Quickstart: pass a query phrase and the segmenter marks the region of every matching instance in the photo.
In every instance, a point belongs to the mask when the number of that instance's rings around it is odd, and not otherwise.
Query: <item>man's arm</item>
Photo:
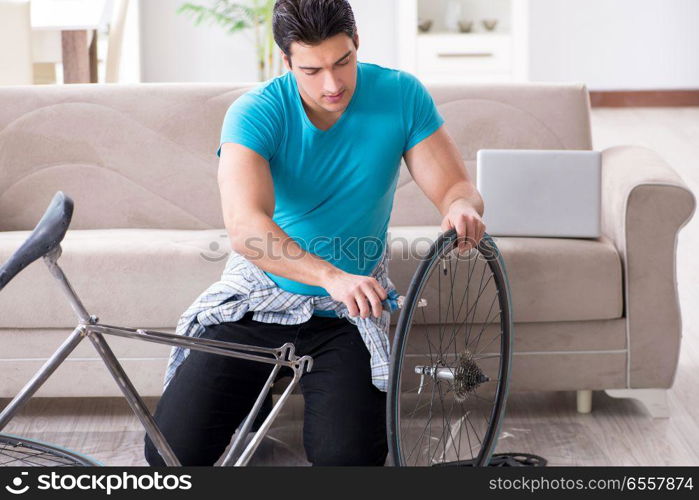
[[[381,301],[388,295],[375,278],[347,273],[321,258],[304,250],[284,231],[273,220],[275,201],[271,172],[267,160],[251,149],[236,143],[223,143],[221,150],[218,177],[224,221],[233,249],[265,271],[296,281],[325,288],[332,297],[345,303],[351,316],[360,315],[365,318],[372,312],[378,317],[381,311]]]
[[[486,229],[481,219],[484,209],[483,200],[472,181],[456,145],[443,124],[432,134],[407,151],[404,156],[408,168],[414,180],[443,216],[441,228],[444,232],[455,227],[458,236],[465,239],[467,243],[459,245],[460,250],[467,250],[480,241]]]

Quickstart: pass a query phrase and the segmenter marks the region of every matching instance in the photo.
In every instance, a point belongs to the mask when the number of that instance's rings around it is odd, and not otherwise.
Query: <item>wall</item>
[[[613,89],[699,88],[699,0],[529,0],[529,47],[528,76],[532,81],[585,81],[590,89],[598,90]]]
[[[141,48],[141,73],[143,82],[200,82],[253,81],[257,77],[254,54],[247,36],[243,34],[227,35],[223,29],[215,25],[209,26],[205,24],[196,27],[192,20],[183,14],[176,14],[177,9],[185,0],[140,0]],[[194,0],[193,3],[205,3],[206,0]]]
[[[186,15],[174,13],[185,0],[141,0],[140,15],[142,48],[141,53],[142,81],[147,82],[227,82],[254,81],[257,77],[252,39],[241,33],[229,35],[217,25],[207,26],[203,24],[197,27]],[[391,65],[395,60],[395,47],[391,42],[395,37],[393,18],[394,0],[351,0],[360,36],[359,60]],[[193,0],[193,3],[205,4],[206,0]]]
[[[699,0],[511,0],[528,4],[528,45],[523,56],[524,73],[533,81],[585,81],[591,90],[661,88],[699,88]],[[228,35],[219,27],[195,27],[192,21],[174,12],[184,0],[140,0],[142,79],[147,82],[164,81],[208,81],[215,82],[252,81],[256,79],[255,61],[248,38],[242,34]],[[350,0],[354,10],[360,36],[359,60],[395,67],[397,63],[395,16],[397,0]]]
[[[125,20],[123,41],[119,73],[119,83],[136,83],[141,81],[140,44],[140,22],[139,15],[140,11],[139,6],[140,1],[146,2],[149,0],[130,0]]]

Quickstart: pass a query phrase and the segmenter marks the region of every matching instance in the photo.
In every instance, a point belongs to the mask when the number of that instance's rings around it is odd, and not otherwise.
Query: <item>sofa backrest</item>
[[[216,154],[222,121],[229,104],[254,85],[187,83],[160,84],[17,86],[0,88],[0,230],[24,230],[33,228],[56,191],[62,190],[75,201],[72,229],[115,228],[153,228],[202,229],[223,227],[217,180],[218,159]],[[475,155],[481,148],[549,149],[591,149],[588,93],[584,84],[520,83],[427,85],[475,181]],[[441,216],[412,180],[403,163],[391,221],[392,225],[439,225]]]

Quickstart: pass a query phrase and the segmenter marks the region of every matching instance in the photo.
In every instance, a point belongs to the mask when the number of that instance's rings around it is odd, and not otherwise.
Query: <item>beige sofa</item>
[[[173,332],[177,319],[193,299],[220,276],[229,248],[222,218],[216,178],[218,161],[215,153],[225,110],[248,86],[212,84],[145,84],[137,85],[86,85],[0,88],[0,258],[3,262],[31,231],[56,191],[61,189],[76,202],[72,225],[64,241],[60,264],[89,311],[105,323]],[[603,151],[602,236],[598,239],[495,237],[508,267],[514,308],[515,334],[512,391],[559,390],[578,391],[579,411],[589,411],[591,390],[605,390],[612,396],[640,398],[654,416],[667,415],[665,392],[672,386],[677,366],[682,327],[677,295],[675,262],[677,234],[695,210],[695,197],[672,168],[654,152],[639,146],[618,146]],[[592,149],[589,98],[585,85],[529,83],[428,86],[474,178],[476,153],[481,148]],[[21,272],[0,294],[0,397],[13,396],[76,325],[76,318],[41,260]],[[116,396],[121,394],[89,343],[83,342],[39,392],[38,396]],[[413,181],[403,165],[391,221],[391,238],[436,237],[441,217]],[[108,338],[141,395],[159,396],[169,347],[150,343]],[[390,276],[404,294],[417,262],[397,260],[391,264]]]

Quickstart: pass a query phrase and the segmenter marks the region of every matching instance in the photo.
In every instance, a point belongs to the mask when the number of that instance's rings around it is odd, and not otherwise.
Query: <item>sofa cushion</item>
[[[174,327],[179,317],[195,298],[220,277],[230,250],[229,240],[225,230],[184,230],[124,229],[68,230],[61,246],[63,251],[58,263],[89,313],[98,316],[101,323],[138,328]],[[77,318],[54,278],[50,274],[42,259],[31,264],[11,281],[0,293],[0,328],[11,327],[29,328],[42,327],[64,327],[77,325]],[[0,259],[4,261],[29,235],[29,231],[0,232]]]
[[[175,326],[180,315],[210,284],[218,280],[223,270],[230,248],[227,233],[223,230],[106,229],[102,230],[69,230],[62,244],[63,252],[58,262],[89,313],[97,315],[102,323],[138,328],[170,328]],[[506,263],[512,294],[514,320],[518,322],[612,319],[622,316],[622,284],[620,259],[613,245],[604,237],[597,240],[554,238],[514,238],[494,237]],[[42,260],[38,260],[24,270],[0,292],[0,328],[74,327],[78,319]],[[438,226],[396,226],[390,228],[391,256],[389,275],[401,294],[405,294],[420,259],[440,232]],[[29,236],[29,231],[0,232],[0,259],[5,260]]]
[[[617,251],[609,239],[603,236],[596,239],[521,237],[492,237],[504,259],[510,284],[514,322],[526,322],[571,321],[620,318],[623,313],[623,290],[621,261]],[[392,247],[392,256],[389,266],[389,275],[401,294],[405,294],[421,258],[426,255],[430,244],[441,232],[438,226],[392,226],[388,232]],[[433,307],[423,321],[422,315],[416,315],[413,321],[418,322],[440,321],[438,315],[431,319],[430,314],[437,309]],[[442,294],[445,304],[450,292],[442,283]],[[393,323],[398,319],[394,314]]]

